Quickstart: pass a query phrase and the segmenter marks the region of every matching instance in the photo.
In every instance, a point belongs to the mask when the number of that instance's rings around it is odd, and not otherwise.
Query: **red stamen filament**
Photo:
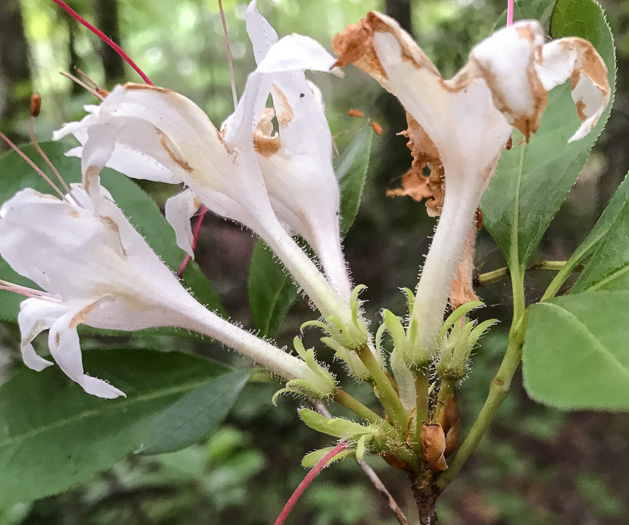
[[[51,0],[67,12],[71,16],[85,27],[91,31],[112,48],[138,73],[147,84],[154,85],[147,76],[123,50],[111,38],[107,37],[104,33],[88,22],[62,0]]]
[[[310,471],[291,496],[276,521],[274,525],[283,525],[286,519],[300,497],[308,486],[314,479],[325,467],[328,461],[347,448],[347,441],[342,441],[320,460]]]
[[[0,137],[21,157],[42,177],[61,198],[65,200],[67,198],[64,194],[44,172],[27,156],[23,152],[4,134],[0,131]]]
[[[208,210],[205,206],[202,206],[200,212],[199,218],[195,227],[192,246],[193,252],[197,245],[200,235],[201,227],[205,216]],[[190,255],[186,254],[186,255],[178,271],[178,276],[181,278],[187,266],[191,259]]]

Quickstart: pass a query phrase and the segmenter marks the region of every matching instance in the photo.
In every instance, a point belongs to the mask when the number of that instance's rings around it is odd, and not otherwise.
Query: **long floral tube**
[[[89,193],[76,184],[72,190],[81,205],[40,194],[31,189],[21,190],[0,208],[0,255],[19,273],[35,282],[45,293],[31,296],[22,303],[18,319],[22,336],[21,349],[25,364],[38,372],[53,363],[37,354],[32,345],[33,339],[44,330],[49,330],[49,347],[54,360],[70,378],[82,386],[89,394],[111,399],[124,393],[102,380],[90,376],[84,372],[77,329],[79,324],[105,329],[132,331],[160,326],[190,329],[211,337],[231,347],[287,380],[300,379],[320,385],[321,377],[303,361],[235,326],[209,311],[194,299],[130,224],[105,190],[100,187],[95,172],[88,167]],[[86,158],[94,159],[94,152],[87,151]]]

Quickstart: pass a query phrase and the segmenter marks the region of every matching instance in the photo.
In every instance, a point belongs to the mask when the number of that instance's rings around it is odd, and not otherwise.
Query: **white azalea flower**
[[[350,298],[351,286],[341,245],[339,225],[340,193],[332,162],[332,138],[325,115],[321,93],[315,85],[307,81],[303,69],[287,72],[266,73],[268,83],[272,83],[271,90],[275,111],[265,109],[254,133],[254,144],[259,165],[275,212],[290,231],[301,235],[314,249],[328,278],[346,300]],[[256,63],[260,65],[273,45],[279,41],[277,33],[257,9],[255,0],[248,5],[245,18],[248,32],[253,46]],[[329,67],[333,62],[330,56],[321,49],[313,47],[312,52],[324,60]],[[278,126],[278,134],[273,134],[272,120],[275,115]],[[267,90],[261,90],[258,96],[265,101],[268,95]]]
[[[132,226],[99,183],[99,172],[112,151],[99,140],[88,144],[83,152],[84,186],[73,185],[72,193],[80,204],[39,193],[31,189],[21,190],[0,208],[0,255],[19,273],[35,282],[44,292],[15,287],[14,291],[30,296],[22,303],[18,320],[22,335],[22,354],[26,366],[39,371],[53,363],[37,355],[31,343],[38,334],[48,329],[50,354],[63,371],[89,393],[104,398],[114,398],[124,393],[104,381],[87,375],[83,368],[77,328],[82,323],[96,328],[133,331],[158,326],[179,327],[202,333],[220,341],[288,380],[298,379],[321,385],[321,372],[316,373],[304,362],[222,319],[205,308],[191,296]],[[90,134],[104,131],[95,127]]]
[[[473,223],[476,210],[514,126],[528,138],[537,130],[547,99],[547,91],[571,78],[572,93],[582,125],[570,140],[578,140],[591,131],[609,101],[610,93],[605,64],[592,45],[581,38],[566,38],[544,45],[543,30],[537,21],[523,21],[498,31],[474,48],[466,66],[450,80],[444,80],[436,68],[412,39],[394,20],[384,15],[372,12],[357,25],[349,27],[334,39],[335,49],[340,55],[337,65],[353,63],[374,77],[389,91],[397,96],[409,114],[409,137],[412,141],[415,164],[420,168],[430,163],[434,170],[443,170],[446,191],[441,216],[431,248],[422,271],[412,318],[418,322],[420,341],[429,353],[437,352],[437,337],[467,233]]]
[[[55,133],[55,140],[71,133],[85,146],[72,152],[85,156],[84,148],[92,141],[115,144],[107,165],[130,176],[142,176],[153,168],[157,174],[151,180],[174,180],[184,183],[190,190],[168,205],[168,217],[176,232],[179,245],[190,252],[190,230],[187,221],[200,202],[219,215],[240,222],[254,231],[269,245],[325,317],[337,319],[351,331],[355,325],[346,290],[336,290],[286,231],[275,214],[257,162],[252,136],[255,115],[260,114],[265,100],[258,94],[269,88],[270,76],[264,78],[262,72],[252,74],[247,83],[246,93],[227,127],[225,138],[215,127],[202,110],[186,97],[167,89],[145,85],[129,84],[117,87],[80,122],[68,124]],[[266,67],[265,73],[303,70],[312,63],[315,69],[328,70],[335,60],[318,43],[306,37],[291,35],[276,44],[260,66]],[[366,337],[359,329],[358,344]]]

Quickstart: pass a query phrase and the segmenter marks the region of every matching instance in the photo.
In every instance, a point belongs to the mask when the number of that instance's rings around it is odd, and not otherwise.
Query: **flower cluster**
[[[449,298],[456,305],[475,298],[464,276],[469,275],[476,228],[476,210],[514,127],[528,140],[537,130],[549,90],[570,78],[581,126],[570,140],[578,140],[592,130],[607,104],[610,94],[605,65],[591,44],[575,37],[545,44],[540,24],[528,20],[498,31],[473,49],[466,66],[453,78],[446,81],[414,41],[392,19],[374,12],[336,37],[334,45],[339,57],[333,57],[317,42],[300,34],[280,38],[251,1],[245,15],[257,65],[233,114],[218,128],[193,101],[173,91],[151,85],[129,84],[115,87],[98,106],[87,106],[87,116],[56,131],[55,140],[72,135],[81,143],[67,154],[81,157],[83,180],[60,199],[25,189],[6,202],[0,211],[0,255],[19,273],[35,282],[41,291],[3,283],[2,287],[27,295],[19,315],[24,363],[38,371],[52,363],[37,354],[31,343],[38,334],[49,329],[49,350],[59,367],[90,394],[110,398],[123,394],[115,387],[83,371],[77,325],[132,331],[157,326],[175,326],[205,334],[244,354],[289,382],[287,389],[322,398],[334,393],[336,379],[296,340],[297,358],[210,312],[192,297],[133,227],[99,181],[104,165],[133,178],[184,185],[181,193],[167,201],[165,213],[176,234],[177,244],[194,257],[190,218],[202,207],[247,227],[267,243],[323,317],[322,325],[330,337],[324,339],[359,377],[384,378],[379,352],[369,358],[371,342],[342,250],[339,223],[340,194],[332,163],[332,139],[319,89],[305,78],[305,70],[328,71],[354,63],[400,99],[409,114],[407,135],[414,160],[400,193],[427,200],[430,213],[442,216],[413,298],[407,328],[389,312],[385,322],[397,345],[392,367],[399,378],[442,352],[464,364],[474,343],[485,327],[454,327],[446,339],[441,325]],[[380,428],[347,432],[374,440],[380,439]],[[292,236],[301,235],[317,256],[314,262]],[[454,281],[463,298],[451,296]],[[433,171],[429,179],[421,174],[428,164]],[[274,108],[264,107],[270,94]],[[406,402],[402,418],[408,420]]]

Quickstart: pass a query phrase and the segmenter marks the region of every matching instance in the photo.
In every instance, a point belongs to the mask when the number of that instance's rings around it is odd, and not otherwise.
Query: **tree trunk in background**
[[[386,122],[382,122],[384,130],[383,146],[380,158],[380,168],[377,172],[387,179],[383,183],[388,184],[396,177],[400,176],[410,167],[412,159],[405,140],[396,135],[407,128],[406,113],[403,107],[397,98],[384,91],[379,98],[378,105]],[[404,29],[412,35],[411,5],[410,0],[386,0],[385,5],[386,14],[396,19]]]
[[[0,124],[7,135],[12,133],[8,122],[22,117],[26,118],[29,114],[32,89],[29,61],[28,45],[26,40],[20,4],[20,0],[0,0]],[[24,137],[17,137],[13,136],[16,140],[20,140]]]
[[[119,25],[119,4],[118,0],[95,0],[94,5],[96,20],[96,26],[115,42],[122,47],[120,30]],[[115,84],[123,80],[125,75],[124,61],[112,48],[102,41],[99,54],[103,64],[106,88],[111,88]]]
[[[386,14],[394,18],[399,22],[403,29],[412,34],[411,4],[409,0],[385,0],[385,10]]]
[[[68,30],[68,72],[77,75],[73,70],[77,67],[83,69],[81,62],[81,59],[76,50],[76,38],[79,25],[78,22],[71,17],[64,14],[63,19],[66,22]],[[84,92],[83,88],[78,84],[72,81],[71,88],[72,95],[77,95]],[[77,7],[68,1],[68,5],[77,11]]]

